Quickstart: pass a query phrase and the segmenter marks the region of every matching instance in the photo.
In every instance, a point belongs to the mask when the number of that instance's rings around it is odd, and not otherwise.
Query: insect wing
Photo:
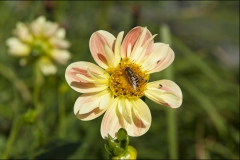
[[[138,78],[135,74],[131,69],[127,67],[126,69],[125,69],[128,80],[129,84],[130,83],[134,90],[136,90],[139,84],[139,82]]]

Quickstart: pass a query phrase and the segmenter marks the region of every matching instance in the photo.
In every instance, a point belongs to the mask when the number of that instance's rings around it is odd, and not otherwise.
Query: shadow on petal
[[[74,87],[84,89],[94,88],[97,87],[93,84],[95,83],[87,83],[75,82],[71,82],[70,85]]]
[[[108,60],[104,57],[106,56],[104,56],[100,53],[97,53],[97,58],[98,56],[99,60],[101,60],[103,63],[108,64],[107,61]]]
[[[100,110],[99,108],[95,108],[95,109],[88,113],[84,114],[78,114],[76,115],[78,119],[85,121],[91,120],[96,118],[103,114],[105,111],[106,110]]]
[[[138,128],[146,128],[147,126],[146,127],[139,116],[137,116],[133,111],[132,113],[132,117],[134,125]]]
[[[116,114],[118,118],[118,121],[121,127],[121,128],[125,128],[124,119],[122,115],[119,111],[119,109],[116,109]]]

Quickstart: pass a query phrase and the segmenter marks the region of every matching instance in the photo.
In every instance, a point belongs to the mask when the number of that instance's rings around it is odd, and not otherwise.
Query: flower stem
[[[44,109],[39,100],[41,91],[41,86],[43,83],[43,76],[39,67],[39,62],[36,62],[34,67],[34,80],[33,97],[33,104],[38,113],[38,120],[36,121],[36,125],[38,129],[38,132],[37,137],[39,141],[39,146],[43,146],[45,144],[45,140],[43,136],[42,137],[43,130],[45,125],[44,124],[40,119],[41,115],[42,114]]]
[[[33,97],[33,103],[36,109],[39,109],[40,105],[39,100],[40,91],[40,87],[42,83],[43,80],[41,72],[39,68],[38,63],[35,64],[34,75],[34,82]]]
[[[60,125],[59,128],[60,132],[59,130],[59,137],[63,139],[66,137],[66,119],[65,104],[65,96],[64,92],[65,93],[64,89],[61,89],[65,86],[63,85],[59,85],[58,91],[58,95],[59,109],[58,109]]]
[[[177,135],[177,131],[176,114],[176,110],[175,110],[171,108],[166,108],[167,119],[168,133],[168,141],[169,155],[171,159],[178,159],[178,150]],[[160,34],[162,38],[162,42],[171,45],[171,35],[170,30],[168,26],[164,24],[160,28]],[[168,79],[172,80],[174,79],[173,70],[173,66],[172,64],[166,69],[165,70],[165,78]]]
[[[12,147],[13,143],[14,142],[18,132],[20,128],[23,121],[23,116],[22,116],[16,120],[15,121],[12,126],[11,128],[10,135],[8,139],[5,151],[3,155],[2,159],[8,159],[9,153]]]

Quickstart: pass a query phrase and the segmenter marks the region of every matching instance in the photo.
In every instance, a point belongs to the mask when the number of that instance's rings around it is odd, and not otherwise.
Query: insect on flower
[[[165,79],[149,82],[150,74],[160,72],[169,66],[173,61],[175,56],[173,51],[168,44],[160,43],[154,43],[154,37],[157,35],[152,35],[150,31],[145,27],[137,26],[128,32],[124,38],[124,31],[119,33],[116,37],[107,31],[101,30],[94,32],[90,38],[89,43],[91,54],[98,65],[89,62],[81,61],[72,63],[66,68],[65,77],[67,82],[71,88],[78,92],[82,93],[75,102],[74,107],[74,114],[81,120],[88,121],[96,118],[103,114],[104,116],[101,125],[101,136],[105,139],[109,136],[115,137],[117,131],[121,128],[128,130],[128,135],[134,137],[144,135],[149,129],[152,122],[151,112],[148,105],[140,98],[144,96],[157,103],[173,108],[177,108],[181,106],[182,102],[182,93],[180,88],[175,82]]]
[[[140,81],[142,81],[146,83],[148,81],[141,76],[136,73],[129,68],[131,67],[126,67],[125,70],[128,81],[131,85],[134,90],[136,90],[140,83]]]

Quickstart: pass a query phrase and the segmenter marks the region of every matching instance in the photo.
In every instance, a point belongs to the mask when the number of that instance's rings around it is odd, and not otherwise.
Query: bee
[[[130,67],[126,67],[125,70],[127,77],[128,81],[131,85],[134,90],[136,90],[140,83],[140,81],[142,81],[146,83],[148,81],[142,77],[130,69]]]
[[[159,84],[159,88],[162,88],[164,86],[161,84]]]

